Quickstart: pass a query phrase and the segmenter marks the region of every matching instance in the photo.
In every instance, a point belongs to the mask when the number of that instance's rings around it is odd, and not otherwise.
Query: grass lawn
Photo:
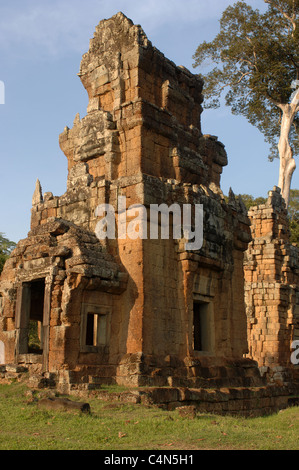
[[[181,417],[177,411],[166,411],[153,407],[102,402],[94,398],[79,401],[88,401],[91,408],[91,414],[85,414],[80,412],[50,411],[39,409],[36,402],[26,395],[27,388],[24,384],[13,383],[9,385],[0,385],[0,450],[199,450],[298,450],[299,414],[299,407],[290,408],[271,416],[258,418],[246,418],[201,414],[193,419]]]

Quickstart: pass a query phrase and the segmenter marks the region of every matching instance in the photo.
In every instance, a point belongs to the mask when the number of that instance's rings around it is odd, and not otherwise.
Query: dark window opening
[[[209,351],[211,346],[210,343],[210,326],[208,309],[209,303],[197,301],[193,303],[193,349],[196,351]]]
[[[85,346],[98,346],[106,344],[106,339],[107,317],[103,314],[99,314],[88,312],[86,316],[86,327]]]
[[[28,338],[28,353],[42,354],[43,350],[43,318],[44,306],[45,284],[45,279],[41,279],[36,281],[32,281],[30,284],[30,311],[29,315]]]
[[[88,346],[97,346],[97,317],[98,316],[93,313],[87,313],[86,326],[86,339],[85,344]]]
[[[98,352],[100,348],[107,346],[107,335],[108,321],[109,313],[106,308],[84,304],[83,305],[82,316],[81,333],[81,337],[80,339],[82,352]]]
[[[202,336],[201,321],[200,304],[194,302],[193,309],[193,349],[196,351],[202,351]]]

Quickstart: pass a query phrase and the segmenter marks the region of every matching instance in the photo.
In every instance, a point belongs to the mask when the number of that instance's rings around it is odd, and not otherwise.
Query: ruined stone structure
[[[66,128],[59,138],[60,146],[68,161],[67,192],[58,198],[49,193],[43,195],[38,181],[32,203],[31,229],[26,239],[19,242],[3,270],[0,286],[0,340],[4,346],[5,363],[30,367],[31,377],[38,372],[64,390],[81,387],[91,388],[102,383],[117,383],[131,386],[214,387],[258,387],[258,399],[269,400],[258,405],[267,409],[276,404],[269,401],[271,396],[253,360],[243,357],[248,352],[243,269],[244,253],[250,240],[250,222],[242,202],[234,199],[226,203],[220,188],[220,175],[228,160],[224,147],[215,137],[203,135],[201,129],[202,80],[182,67],[178,67],[153,47],[140,26],[135,26],[122,12],[109,19],[101,21],[97,27],[88,52],[83,56],[79,76],[88,93],[89,103],[86,117],[76,116],[72,129]],[[132,206],[145,208],[142,220],[148,222],[152,204],[203,206],[203,247],[189,250],[183,237],[153,238],[147,233],[131,235],[136,215]],[[101,203],[113,208],[117,228],[125,221],[127,231],[121,236],[100,239],[96,234],[100,218],[98,208]],[[235,395],[232,410],[244,409],[244,397],[251,398],[253,390]],[[38,345],[31,345],[29,330],[38,326]],[[227,391],[222,402],[228,404]],[[156,222],[161,230],[161,218]]]
[[[291,362],[292,343],[299,340],[299,274],[298,247],[291,244],[289,233],[286,207],[278,188],[274,187],[273,191],[269,191],[268,203],[251,208],[248,214],[251,221],[252,240],[248,247],[244,264],[245,282],[245,297],[248,320],[248,332],[249,356],[257,361],[262,373],[267,375],[268,380],[293,383],[296,381],[298,360]]]

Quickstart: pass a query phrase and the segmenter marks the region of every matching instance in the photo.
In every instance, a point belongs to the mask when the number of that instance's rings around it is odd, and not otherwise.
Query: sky
[[[26,237],[30,227],[31,202],[37,177],[41,183],[43,192],[52,192],[56,197],[66,192],[67,170],[67,161],[59,146],[58,139],[65,126],[72,127],[75,116],[79,112],[81,118],[86,115],[87,94],[78,76],[82,55],[87,52],[97,24],[121,11],[136,24],[140,24],[153,45],[177,65],[182,65],[194,73],[200,73],[200,69],[193,69],[193,56],[198,45],[204,41],[211,41],[219,31],[219,20],[223,11],[235,2],[226,0],[90,0],[12,0],[8,2],[0,1],[0,84],[4,85],[5,101],[2,105],[0,88],[0,231],[9,239],[16,242]],[[232,115],[230,109],[224,106],[215,110],[204,110],[202,117],[202,130],[204,134],[216,135],[225,146],[228,156],[228,166],[224,167],[221,182],[221,189],[226,195],[231,187],[235,194],[250,194],[255,197],[264,196],[278,183],[279,161],[268,162],[269,145],[264,142],[264,136],[242,117]],[[248,5],[261,10],[265,9],[264,0],[247,0]],[[292,189],[299,188],[299,169],[293,176]]]

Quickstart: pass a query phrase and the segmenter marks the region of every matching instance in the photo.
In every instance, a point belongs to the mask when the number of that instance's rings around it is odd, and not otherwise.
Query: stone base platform
[[[101,400],[110,402],[114,401],[122,403],[131,403],[149,406],[157,406],[166,410],[173,410],[186,411],[187,416],[191,412],[192,414],[203,413],[226,415],[233,415],[247,417],[253,417],[269,415],[277,412],[288,407],[292,404],[288,389],[271,385],[262,387],[206,389],[178,388],[172,387],[152,387],[120,392],[98,391],[91,393],[96,397]]]
[[[287,386],[281,386],[273,384],[268,384],[256,386],[237,386],[202,388],[164,386],[160,387],[151,386],[147,387],[132,387],[118,392],[110,391],[109,387],[97,382],[96,377],[89,376],[82,384],[69,383],[70,371],[65,371],[59,374],[39,372],[36,364],[34,367],[36,374],[33,373],[32,364],[27,367],[11,364],[13,365],[0,365],[0,383],[6,383],[12,380],[22,381],[32,388],[43,389],[47,388],[52,389],[61,394],[75,395],[86,398],[91,397],[107,402],[129,403],[138,405],[155,406],[167,410],[178,409],[182,415],[193,416],[197,414],[204,413],[250,417],[264,416],[275,413],[290,406],[299,404],[299,393],[294,394],[294,390]]]

